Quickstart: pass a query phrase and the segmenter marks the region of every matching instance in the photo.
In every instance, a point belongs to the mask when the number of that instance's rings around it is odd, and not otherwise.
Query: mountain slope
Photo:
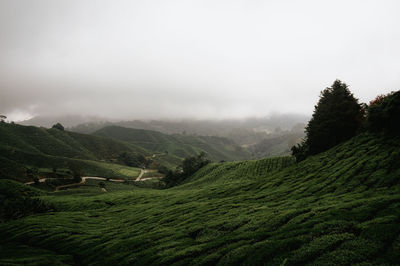
[[[26,180],[26,167],[51,168],[73,168],[80,169],[84,173],[100,174],[100,173],[112,176],[116,176],[117,173],[111,170],[119,167],[106,164],[116,161],[119,155],[125,152],[141,154],[146,156],[151,155],[146,150],[128,143],[96,136],[86,135],[53,129],[38,128],[31,126],[23,126],[15,124],[0,123],[0,178],[8,178],[22,180]]]
[[[237,160],[249,158],[250,155],[244,150],[233,142],[225,138],[220,137],[202,136],[191,136],[175,134],[173,135],[168,135],[155,131],[127,128],[115,126],[107,126],[95,132],[94,135],[107,137],[128,142],[153,152],[156,153],[167,153],[182,158],[198,154],[202,151],[205,151],[211,159],[216,161],[225,160]]]
[[[268,265],[295,265],[314,264],[319,265],[378,264],[395,265],[400,263],[400,139],[363,134],[324,153],[311,157],[295,165],[287,157],[254,161],[211,164],[200,170],[183,185],[166,190],[139,189],[134,191],[109,193],[91,197],[83,195],[66,196],[48,195],[39,198],[54,205],[58,212],[29,216],[21,219],[0,223],[0,238],[3,243],[27,244],[59,254],[71,255],[82,264],[173,264]]]
[[[92,136],[54,129],[48,129],[31,126],[23,126],[14,124],[0,123],[0,145],[12,147],[29,152],[34,152],[49,155],[73,158],[86,159],[115,159],[115,155],[122,151],[127,151],[148,154],[148,152],[141,148],[136,146],[118,141],[96,136]]]

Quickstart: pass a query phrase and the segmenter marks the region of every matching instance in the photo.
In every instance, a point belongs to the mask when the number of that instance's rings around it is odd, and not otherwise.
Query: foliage
[[[309,147],[305,141],[303,140],[302,142],[296,145],[292,146],[291,150],[292,154],[296,159],[297,162],[299,162],[305,159],[306,159],[310,152],[309,151]]]
[[[306,128],[306,138],[304,143],[292,149],[292,153],[296,158],[303,159],[308,155],[313,155],[329,149],[340,143],[349,139],[357,134],[363,123],[364,117],[364,110],[362,106],[349,90],[347,85],[339,80],[336,80],[331,87],[327,88],[321,92],[319,101],[315,108],[313,115]]]
[[[310,154],[315,154],[326,150],[354,136],[355,136],[363,121],[363,114],[361,106],[356,98],[354,98],[347,85],[338,80],[336,80],[330,88],[328,88],[321,92],[320,100],[316,106],[313,115],[306,128],[307,137],[306,142],[309,147]]]
[[[118,160],[122,163],[128,166],[135,167],[143,167],[147,166],[148,162],[144,156],[140,154],[137,154],[129,152],[124,152],[119,155]]]
[[[52,128],[57,129],[63,131],[64,131],[64,127],[61,123],[57,123],[53,125]]]
[[[196,156],[192,156],[188,157],[184,160],[183,159],[182,165],[177,167],[178,168],[174,171],[168,171],[164,179],[164,180],[169,188],[170,187],[178,184],[182,182],[186,179],[188,178],[200,169],[211,162],[211,161],[206,158],[207,154],[203,152],[200,153],[200,154]]]
[[[367,125],[369,130],[376,132],[383,131],[390,134],[400,134],[400,91],[396,91],[386,95],[382,95],[378,96],[375,100],[371,101],[368,108],[367,119]]]

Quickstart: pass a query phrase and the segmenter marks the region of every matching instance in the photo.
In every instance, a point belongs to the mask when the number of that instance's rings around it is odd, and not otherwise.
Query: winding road
[[[139,175],[136,179],[135,181],[141,181],[142,177],[146,172],[146,170],[142,169],[141,170],[141,171]]]
[[[55,191],[59,191],[67,188],[72,187],[78,186],[84,184],[88,179],[97,180],[107,181],[116,182],[122,183],[126,181],[125,179],[116,179],[101,177],[97,177],[87,176],[82,178],[81,182],[64,185],[58,186],[55,189]],[[157,178],[161,178],[159,177],[150,177],[142,178],[142,177],[147,171],[143,169],[141,169],[141,171],[138,177],[134,180],[135,182],[148,180]],[[39,183],[43,183],[45,182],[47,178],[41,178],[40,180],[39,178]],[[33,181],[25,183],[27,185],[32,185],[36,182]],[[104,192],[108,192],[103,188],[102,191]]]
[[[64,185],[58,186],[55,189],[55,191],[58,191],[65,188],[72,187],[84,184],[85,183],[87,179],[99,180],[106,181],[117,182],[121,183],[126,181],[123,179],[109,179],[102,177],[91,177],[87,176],[89,177],[82,177],[82,179],[80,182],[71,184]],[[40,180],[39,178],[39,183],[43,183],[45,182],[47,178],[41,178]],[[35,183],[36,182],[33,181],[25,183],[27,185],[31,185]]]

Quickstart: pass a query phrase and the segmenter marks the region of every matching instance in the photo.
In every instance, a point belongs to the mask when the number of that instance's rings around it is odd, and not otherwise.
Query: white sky
[[[351,90],[362,102],[367,102],[379,94],[400,89],[400,1],[381,0],[377,1],[360,0],[334,1],[264,1],[258,0],[236,1],[187,1],[145,0],[141,1],[35,0],[0,0],[0,113],[18,119],[33,115],[85,114],[129,119],[134,118],[208,118],[262,116],[271,112],[311,114],[318,99],[319,92],[338,78],[350,85]]]

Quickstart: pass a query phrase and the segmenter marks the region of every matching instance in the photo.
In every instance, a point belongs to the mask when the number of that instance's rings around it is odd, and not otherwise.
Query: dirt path
[[[114,182],[118,182],[121,183],[126,181],[122,179],[109,179],[102,177],[82,177],[82,181],[78,183],[75,183],[66,185],[58,186],[55,191],[60,191],[58,190],[62,189],[75,186],[81,185],[85,183],[87,179],[97,180],[108,181]],[[102,190],[103,192],[107,192],[106,189],[103,188]]]
[[[94,177],[88,176],[86,177],[82,177],[82,178],[81,182],[64,185],[58,186],[55,189],[56,192],[70,187],[73,187],[81,185],[85,183],[87,179],[98,180],[116,182],[122,183],[126,181],[123,179],[115,179],[100,177]],[[142,178],[143,176],[147,171],[143,169],[141,169],[141,171],[139,175],[135,180],[136,181],[143,181],[158,178],[160,177],[150,177]],[[40,180],[39,178],[39,183],[43,183],[45,182],[47,178],[41,178]],[[33,181],[25,183],[27,185],[32,185],[36,182]],[[103,193],[108,191],[104,188],[102,188]]]
[[[71,184],[64,185],[58,186],[55,189],[55,191],[59,191],[61,189],[81,185],[85,183],[87,179],[99,180],[106,181],[117,182],[121,183],[126,181],[123,179],[109,179],[102,177],[82,177],[82,179],[80,182]],[[45,182],[47,178],[41,178],[40,180],[39,178],[39,183],[43,183]],[[36,182],[32,181],[31,182],[27,182],[24,184],[28,185],[32,185]]]
[[[160,179],[163,177],[159,177],[155,176],[156,177],[148,177],[140,179],[139,181],[143,181],[155,179]]]
[[[142,169],[141,170],[141,171],[139,175],[136,179],[135,181],[141,181],[142,176],[146,173],[146,170]]]
[[[46,178],[41,178],[40,180],[39,178],[39,183],[44,183],[46,180]],[[25,183],[27,185],[31,185],[35,183],[36,182],[33,181]]]

